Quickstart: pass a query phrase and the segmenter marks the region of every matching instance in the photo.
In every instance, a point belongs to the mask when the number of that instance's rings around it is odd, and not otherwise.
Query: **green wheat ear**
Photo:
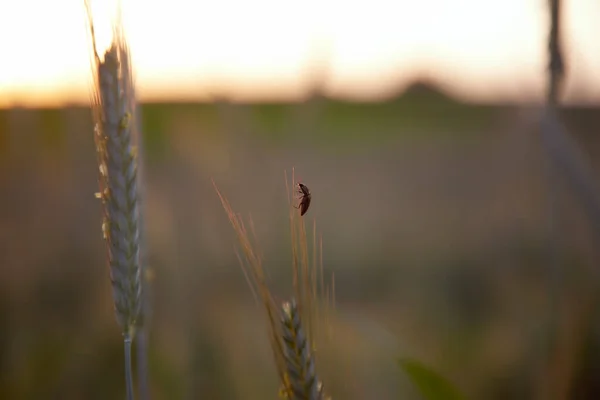
[[[139,203],[136,147],[133,138],[134,123],[132,122],[135,100],[132,96],[134,91],[129,87],[131,71],[127,68],[129,55],[126,43],[120,30],[115,29],[115,35],[111,47],[105,52],[103,61],[95,52],[95,89],[93,106],[95,126],[94,135],[99,171],[100,198],[102,202],[104,216],[102,225],[103,235],[107,245],[108,261],[113,291],[113,297],[117,320],[124,333],[133,336],[137,318],[140,314],[142,289],[140,260]]]
[[[316,374],[314,360],[311,354],[310,345],[302,327],[300,315],[296,301],[291,301],[282,305],[282,335],[284,346],[284,355],[286,370],[284,386],[280,394],[291,400],[324,400],[323,387]]]
[[[140,256],[140,227],[141,223],[137,150],[134,143],[136,130],[134,119],[136,108],[136,102],[133,84],[129,50],[120,20],[114,24],[112,44],[101,59],[97,50],[93,19],[90,4],[85,0],[94,58],[93,62],[94,88],[92,99],[92,109],[94,120],[94,135],[99,173],[99,192],[97,196],[101,199],[103,214],[102,231],[106,246],[116,318],[122,330],[124,343],[126,392],[128,400],[133,400],[132,345],[142,308],[142,272]]]

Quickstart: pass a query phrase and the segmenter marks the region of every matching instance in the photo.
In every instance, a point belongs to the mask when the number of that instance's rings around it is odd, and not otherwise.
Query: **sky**
[[[417,79],[426,79],[438,84],[447,92],[467,101],[487,102],[506,101],[529,102],[543,99],[547,58],[548,13],[546,0],[305,0],[301,2],[285,0],[168,0],[122,0],[123,17],[132,55],[138,93],[142,101],[197,100],[224,97],[234,100],[284,100],[301,99],[317,86],[329,96],[362,100],[379,100],[392,96]],[[91,88],[91,50],[83,0],[0,0],[0,107],[73,104],[88,102]],[[568,72],[563,100],[568,103],[600,102],[600,56],[600,3],[596,0],[563,0],[563,37]],[[106,48],[110,40],[111,22],[117,0],[91,0],[100,48]]]

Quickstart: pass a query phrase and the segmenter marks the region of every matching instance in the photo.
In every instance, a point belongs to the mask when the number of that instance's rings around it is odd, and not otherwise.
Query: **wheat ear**
[[[243,256],[237,254],[245,276],[255,297],[261,300],[268,319],[269,338],[281,384],[280,397],[287,399],[324,399],[321,384],[316,378],[314,360],[310,355],[314,345],[314,337],[311,328],[315,328],[314,320],[317,312],[317,276],[318,268],[316,264],[317,254],[313,256],[315,265],[310,269],[306,232],[297,210],[290,202],[293,263],[293,285],[295,293],[301,299],[284,306],[283,317],[279,304],[275,302],[267,281],[260,252],[250,237],[255,236],[252,221],[250,221],[250,233],[246,228],[240,216],[234,212],[230,204],[213,181],[213,185],[217,194],[237,236]],[[301,320],[310,321],[306,332],[300,325]],[[304,298],[308,305],[302,309]],[[290,192],[286,175],[286,189]],[[316,238],[313,251],[317,252]],[[303,391],[311,396],[305,398]],[[324,284],[321,278],[322,290]],[[304,386],[310,380],[309,386]],[[322,260],[320,270],[322,274]]]
[[[323,399],[323,391],[322,384],[316,376],[314,359],[311,354],[310,344],[303,330],[299,311],[296,303],[293,299],[292,301],[283,305],[282,322],[282,334],[284,345],[284,354],[287,376],[288,397],[289,395],[291,400],[319,400]]]
[[[141,267],[140,262],[139,201],[136,149],[133,143],[135,126],[132,115],[135,115],[135,99],[132,85],[129,52],[120,21],[113,27],[113,42],[101,61],[97,51],[90,4],[85,2],[88,16],[94,56],[93,69],[94,74],[93,113],[95,125],[94,132],[99,173],[100,197],[104,214],[102,228],[107,247],[107,253],[116,317],[124,336],[127,399],[133,399],[133,392],[131,358],[131,343],[135,334],[135,326],[141,310],[142,296]]]

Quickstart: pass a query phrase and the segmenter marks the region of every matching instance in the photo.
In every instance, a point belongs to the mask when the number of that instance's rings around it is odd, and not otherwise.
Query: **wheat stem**
[[[127,400],[134,400],[133,385],[132,360],[132,337],[127,332],[124,336],[124,352],[125,360],[124,358],[125,366],[125,376],[126,386]]]

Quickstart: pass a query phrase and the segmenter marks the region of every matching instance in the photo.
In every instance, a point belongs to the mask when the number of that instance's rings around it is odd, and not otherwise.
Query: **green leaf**
[[[398,360],[398,363],[416,387],[417,387],[424,399],[429,400],[464,400],[462,394],[450,382],[428,367],[414,360],[403,358]]]

